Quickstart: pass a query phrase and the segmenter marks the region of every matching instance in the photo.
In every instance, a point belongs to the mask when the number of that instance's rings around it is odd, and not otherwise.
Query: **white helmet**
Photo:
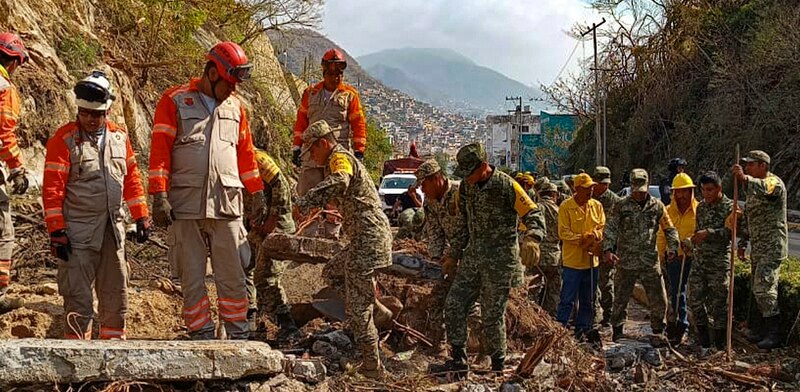
[[[78,82],[74,88],[77,106],[84,109],[100,111],[105,110],[109,110],[115,97],[113,93],[112,86],[105,73],[101,71],[93,71],[91,75]]]

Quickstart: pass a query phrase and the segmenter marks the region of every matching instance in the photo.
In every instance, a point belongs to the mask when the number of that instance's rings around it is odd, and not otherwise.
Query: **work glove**
[[[302,163],[301,158],[301,149],[297,148],[293,150],[292,155],[292,162],[296,167],[300,167]]]
[[[64,261],[68,261],[68,256],[71,250],[71,246],[68,236],[67,238],[66,230],[62,229],[50,233],[50,251],[53,256],[58,258]]]
[[[153,217],[154,221],[157,226],[165,228],[171,225],[175,219],[173,211],[168,199],[166,191],[154,195],[153,206]],[[137,241],[138,239],[138,223],[137,225]]]
[[[149,238],[151,231],[151,222],[149,218],[145,217],[136,221],[136,241],[141,244],[146,242]]]
[[[13,183],[12,188],[12,192],[15,194],[25,194],[29,186],[29,181],[26,176],[26,170],[22,167],[17,167],[19,168],[12,169],[8,178],[7,181]]]
[[[354,156],[362,162],[363,162],[364,158],[364,152],[360,151],[355,151],[354,154]]]
[[[442,272],[445,278],[452,278],[455,274],[457,270],[458,266],[458,260],[450,256],[445,256],[442,261]]]
[[[251,227],[259,227],[267,217],[268,213],[268,208],[267,208],[264,196],[263,191],[258,191],[252,194],[252,201],[250,213],[248,217],[250,222]]]
[[[527,268],[531,268],[536,267],[539,263],[541,254],[540,253],[540,246],[538,242],[533,237],[527,236],[523,239],[520,251],[521,260],[523,265]]]

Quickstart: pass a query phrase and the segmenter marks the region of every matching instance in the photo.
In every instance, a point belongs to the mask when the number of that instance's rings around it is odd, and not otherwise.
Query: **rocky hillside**
[[[204,62],[202,55],[214,43],[233,36],[231,27],[220,29],[214,18],[222,11],[206,7],[206,1],[185,2],[181,1],[110,0],[103,2],[87,0],[18,0],[0,2],[0,30],[10,30],[20,34],[28,47],[32,60],[11,77],[22,94],[23,112],[18,134],[29,168],[40,178],[43,167],[43,146],[50,135],[62,124],[73,119],[76,112],[72,87],[77,80],[93,69],[101,69],[110,75],[118,97],[113,106],[111,119],[127,127],[142,164],[147,162],[151,126],[154,107],[162,91],[172,85],[186,83],[190,77],[199,75]],[[296,107],[293,97],[297,95],[293,77],[285,78],[267,36],[262,34],[246,44],[245,49],[255,66],[254,79],[238,90],[247,107],[254,137],[258,146],[269,149],[276,156],[285,156],[289,146],[289,129]]]

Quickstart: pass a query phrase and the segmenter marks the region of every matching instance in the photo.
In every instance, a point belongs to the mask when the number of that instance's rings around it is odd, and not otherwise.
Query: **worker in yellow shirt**
[[[699,203],[694,196],[695,186],[690,176],[685,173],[678,173],[673,180],[671,188],[671,202],[666,208],[668,214],[678,232],[679,242],[678,257],[670,260],[666,256],[667,241],[663,230],[659,230],[657,236],[657,247],[660,261],[666,260],[666,267],[668,282],[669,299],[672,313],[666,328],[667,336],[673,346],[680,344],[688,327],[687,302],[686,290],[690,271],[692,266],[691,239],[696,229],[696,210]]]
[[[593,320],[593,297],[598,279],[599,258],[605,223],[605,215],[601,203],[591,197],[596,184],[588,174],[582,173],[575,176],[573,180],[575,191],[574,196],[569,198],[561,204],[558,214],[558,231],[562,244],[562,285],[556,320],[566,326],[573,311],[576,298],[578,302],[577,315],[575,321],[575,337],[580,340],[591,329]]]

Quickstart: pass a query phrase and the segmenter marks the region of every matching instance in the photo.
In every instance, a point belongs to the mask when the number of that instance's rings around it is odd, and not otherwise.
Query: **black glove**
[[[68,236],[67,238],[66,230],[62,229],[54,232],[50,233],[50,251],[53,256],[58,258],[64,261],[68,261],[68,255],[71,250],[71,246]]]
[[[29,186],[29,181],[26,176],[26,171],[23,167],[19,167],[19,168],[11,170],[10,174],[7,181],[12,183],[13,181],[12,192],[16,194],[24,194],[27,190]]]
[[[299,149],[294,149],[292,155],[292,162],[295,166],[299,167],[302,165],[301,156],[301,150]]]
[[[364,153],[360,151],[355,151],[354,154],[354,156],[358,159],[363,162],[364,158]]]
[[[172,224],[175,219],[171,206],[168,200],[166,191],[154,195],[153,208],[153,218],[157,226],[166,228]],[[137,223],[137,241],[138,239],[138,221]]]
[[[151,222],[149,218],[141,218],[136,221],[136,241],[141,244],[147,241],[151,232]]]

